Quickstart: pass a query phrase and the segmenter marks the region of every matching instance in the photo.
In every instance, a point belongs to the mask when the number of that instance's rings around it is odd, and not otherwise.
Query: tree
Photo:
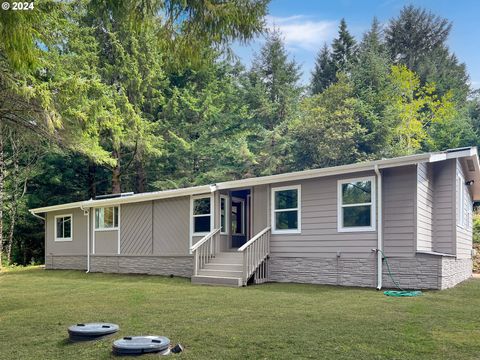
[[[299,114],[289,127],[295,142],[293,149],[295,169],[299,170],[345,164],[353,162],[364,158],[364,154],[360,152],[358,144],[364,130],[357,120],[356,113],[357,99],[355,99],[352,85],[345,74],[340,73],[338,82],[327,88],[323,93],[304,99],[301,105]]]
[[[355,62],[356,50],[356,43],[355,39],[348,30],[347,25],[345,19],[342,18],[339,27],[338,33],[338,37],[333,40],[332,47],[333,51],[332,56],[335,72],[343,71],[347,71],[349,65]]]
[[[454,100],[458,102],[465,102],[469,92],[468,79],[464,64],[459,63],[455,55],[450,53],[447,42],[453,24],[446,19],[435,15],[429,11],[409,5],[404,7],[397,18],[393,18],[389,23],[385,31],[386,37],[386,44],[391,57],[395,64],[403,64],[418,74],[422,85],[435,82],[437,94],[442,97],[451,89]]]
[[[288,161],[289,154],[288,149],[287,123],[292,119],[295,113],[302,89],[298,82],[300,75],[299,65],[293,60],[289,60],[281,35],[277,30],[269,34],[265,44],[255,58],[245,81],[246,95],[245,101],[248,105],[258,129],[257,134],[249,139],[251,151],[257,155],[257,164],[254,170],[255,174],[269,174],[286,170],[285,165]]]
[[[310,90],[313,95],[320,93],[336,80],[334,65],[332,60],[332,56],[328,47],[325,42],[316,57],[315,66],[312,75],[310,86]]]

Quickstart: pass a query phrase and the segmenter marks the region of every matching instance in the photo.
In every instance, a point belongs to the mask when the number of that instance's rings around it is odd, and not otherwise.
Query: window
[[[232,213],[232,234],[235,235],[244,235],[244,213],[245,203],[243,199],[237,198],[233,198],[232,201],[231,209]]]
[[[338,231],[342,232],[355,231],[375,231],[375,181],[374,177],[343,180],[338,182]]]
[[[113,230],[118,229],[118,207],[106,207],[102,208],[95,208],[95,230]]]
[[[63,215],[55,216],[55,241],[72,241],[72,235],[73,231],[72,226],[72,215],[70,214],[68,215]]]
[[[226,196],[221,195],[220,200],[220,221],[221,229],[220,233],[225,235],[228,234],[228,217],[229,219],[228,213],[228,202],[229,198]]]
[[[192,198],[192,213],[193,231],[193,235],[197,236],[200,235],[206,235],[211,231],[212,227],[212,220],[213,220],[211,208],[212,199],[209,195],[208,197],[202,197]]]
[[[300,202],[301,204],[301,189],[299,185],[295,186],[272,188],[272,222],[273,226],[272,233],[277,234],[300,233],[301,229]]]

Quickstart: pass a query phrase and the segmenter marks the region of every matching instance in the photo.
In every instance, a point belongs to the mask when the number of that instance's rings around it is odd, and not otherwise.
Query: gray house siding
[[[45,239],[45,264],[46,268],[70,269],[76,269],[81,270],[86,269],[87,237],[87,218],[83,213],[79,208],[52,212],[46,214],[45,229],[46,238]],[[72,241],[55,241],[55,216],[72,214],[73,234]]]
[[[455,192],[456,160],[447,160],[441,162],[433,163],[434,189],[434,205],[433,214],[434,218],[433,227],[433,250],[436,252],[455,255],[456,250],[454,241],[455,237]]]
[[[257,234],[269,225],[268,210],[268,185],[262,185],[260,186],[254,186],[252,195],[253,209],[253,235]]]
[[[417,166],[417,251],[433,251],[433,201],[434,197],[433,174],[430,164],[422,163]]]
[[[127,204],[121,206],[121,229],[120,236],[121,254],[142,255],[152,254],[153,250],[152,231],[153,218],[152,213],[153,209],[152,202],[143,202],[139,203]]]
[[[415,165],[389,169],[385,169],[382,174],[383,180],[383,230],[384,252],[388,256],[412,257],[415,253],[416,201],[416,182],[417,178]]]
[[[460,224],[460,220],[456,218],[456,252],[457,258],[467,259],[471,259],[472,243],[472,209],[473,205],[469,187],[465,185],[465,181],[469,180],[467,171],[465,171],[459,160],[456,164],[457,168],[457,173],[461,175],[464,181],[461,184],[461,191],[463,191],[463,199],[464,203],[463,210],[463,215],[465,220],[464,224]],[[458,187],[456,185],[456,209],[458,212],[459,203],[462,197],[460,196]]]

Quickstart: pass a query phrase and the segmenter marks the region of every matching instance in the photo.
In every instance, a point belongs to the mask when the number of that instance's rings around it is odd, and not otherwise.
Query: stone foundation
[[[138,274],[161,275],[169,276],[170,275],[185,277],[191,277],[193,273],[193,257],[172,257],[150,256],[108,256],[92,255],[90,258],[90,272],[120,273],[131,273]]]
[[[319,284],[366,287],[376,287],[376,258],[353,259],[303,258],[277,257],[272,256],[269,260],[269,281],[276,282],[286,282]],[[395,281],[404,289],[443,289],[451,287],[469,278],[472,273],[472,261],[468,259],[459,259],[427,254],[416,254],[415,258],[401,257],[389,257],[388,262]],[[395,285],[388,273],[387,267],[384,261],[382,272],[383,289],[394,289]]]
[[[472,276],[472,268],[473,264],[472,259],[459,259],[443,257],[441,262],[442,266],[442,273],[440,281],[441,289],[444,289],[452,287],[468,279]]]
[[[87,270],[87,255],[45,255],[45,269],[59,269],[82,270]]]
[[[182,257],[143,256],[131,256],[113,255],[109,256],[99,255],[90,255],[90,272],[117,273],[127,273],[157,275],[191,277],[193,273],[193,257],[186,256]],[[47,255],[45,261],[45,269],[62,269],[87,270],[87,259],[86,255],[83,256]]]

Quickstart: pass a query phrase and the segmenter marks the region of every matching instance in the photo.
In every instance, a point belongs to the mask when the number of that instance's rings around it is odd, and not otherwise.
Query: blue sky
[[[390,18],[397,16],[401,8],[405,5],[411,4],[425,8],[453,22],[453,26],[449,41],[450,48],[467,67],[472,87],[480,89],[480,22],[478,18],[480,14],[480,0],[417,0],[413,1],[395,0],[302,0],[272,0],[269,6],[268,27],[278,27],[283,35],[289,53],[302,66],[303,74],[302,79],[305,83],[309,81],[311,71],[313,67],[316,54],[324,42],[330,43],[337,34],[337,30],[340,19],[344,17],[352,34],[359,40],[363,34],[369,27],[372,19],[375,15],[382,24],[386,24]],[[250,64],[253,54],[258,51],[265,39],[259,38],[245,46],[235,46],[235,51],[246,64]]]

